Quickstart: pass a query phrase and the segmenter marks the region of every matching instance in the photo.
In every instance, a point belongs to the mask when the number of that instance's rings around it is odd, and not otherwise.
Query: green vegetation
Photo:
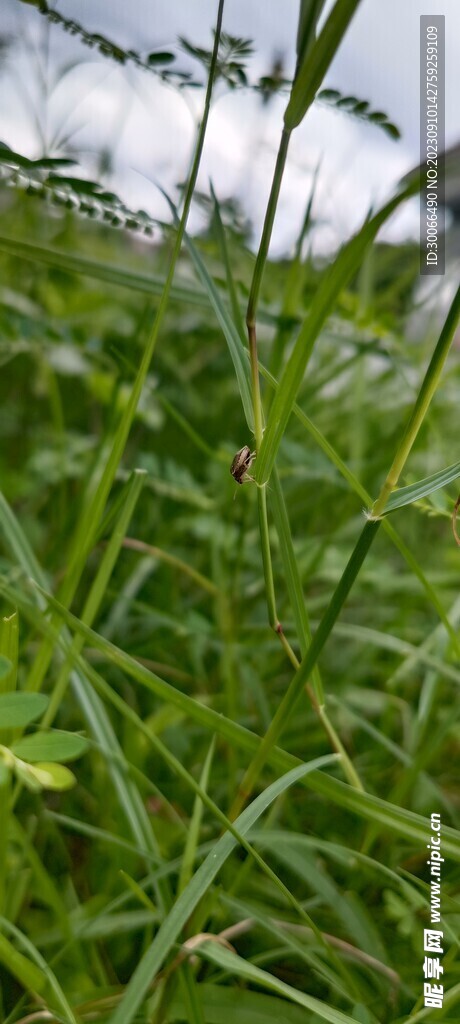
[[[239,1015],[243,1023],[392,1024],[433,1019],[423,1004],[423,931],[430,922],[427,858],[431,812],[442,817],[442,905],[444,1006],[437,1020],[456,1021],[460,1002],[458,870],[460,859],[457,693],[460,680],[458,552],[450,523],[460,479],[456,422],[460,368],[455,339],[460,311],[460,291],[431,318],[419,297],[417,247],[383,245],[376,236],[391,214],[417,192],[417,180],[403,186],[330,260],[313,259],[309,242],[315,214],[314,194],[305,195],[292,260],[267,260],[291,136],[318,97],[396,141],[400,133],[385,114],[321,85],[359,2],[338,0],[318,33],[322,0],[301,0],[295,81],[266,76],[254,86],[266,104],[277,90],[286,95],[286,112],[260,246],[253,256],[237,204],[197,193],[196,185],[216,81],[228,88],[249,87],[244,64],[252,44],[222,33],[224,2],[220,0],[212,51],[181,43],[208,78],[189,176],[167,226],[128,208],[102,182],[86,182],[63,151],[28,158],[1,144],[4,179],[0,249],[1,450],[0,539],[0,1019],[3,1023],[226,1024]],[[180,89],[191,82],[173,68],[174,54],[158,51],[145,60],[32,0],[35,12],[119,64],[130,63]],[[257,452],[241,487],[229,473],[236,451]],[[207,223],[198,238],[187,232],[193,202],[200,204]]]

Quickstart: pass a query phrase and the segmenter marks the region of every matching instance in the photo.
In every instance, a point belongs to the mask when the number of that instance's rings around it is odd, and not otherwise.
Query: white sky
[[[452,0],[363,0],[324,84],[369,101],[374,109],[384,110],[402,131],[402,140],[396,143],[380,130],[315,104],[293,138],[273,235],[272,254],[288,252],[301,224],[314,170],[321,158],[321,175],[314,212],[317,220],[314,239],[317,250],[333,248],[362,222],[370,207],[388,196],[401,176],[419,161],[419,14],[434,12],[446,14],[446,146],[460,141],[458,42],[460,35],[460,2]],[[89,50],[56,26],[51,29],[49,83],[56,82],[58,69],[74,60],[83,61],[50,91],[46,107],[46,133],[49,141],[62,121],[73,133],[72,141],[81,151],[80,164],[90,177],[94,172],[92,151],[104,145],[116,152],[115,172],[110,184],[130,206],[144,208],[154,215],[166,216],[165,203],[152,183],[156,181],[169,192],[187,173],[194,134],[194,116],[202,109],[203,90],[193,90],[185,98],[139,69],[120,68]],[[265,108],[258,97],[248,92],[220,93],[211,115],[199,183],[205,191],[210,177],[220,199],[237,196],[254,223],[257,237],[267,200],[286,99],[280,96]],[[62,13],[83,23],[88,30],[103,33],[126,48],[132,47],[145,54],[156,48],[175,48],[179,33],[198,45],[210,47],[218,0],[110,0],[62,0],[56,5]],[[34,9],[14,0],[2,0],[1,32],[17,39],[2,75],[0,94],[0,139],[32,157],[42,152],[35,117],[45,123],[45,107],[36,58],[49,24]],[[250,79],[269,72],[274,52],[282,53],[287,73],[293,69],[298,0],[225,0],[224,30],[253,39],[256,53],[249,67]],[[418,236],[418,202],[414,201],[397,214],[385,230],[385,237],[395,239]],[[183,67],[199,70],[184,54],[180,59]]]

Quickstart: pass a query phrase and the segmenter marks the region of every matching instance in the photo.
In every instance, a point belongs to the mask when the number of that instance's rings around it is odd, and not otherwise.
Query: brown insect
[[[231,475],[238,484],[243,484],[247,480],[252,480],[252,477],[247,476],[247,472],[256,456],[256,452],[251,452],[250,448],[246,445],[241,448],[235,455],[230,468]]]

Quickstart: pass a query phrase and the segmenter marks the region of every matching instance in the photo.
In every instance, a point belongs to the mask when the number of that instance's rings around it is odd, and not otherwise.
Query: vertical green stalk
[[[0,765],[0,915],[4,913],[6,891],[7,869],[7,859],[11,808],[11,796],[12,790],[10,770],[2,761]]]
[[[277,632],[281,632],[281,627],[277,616],[273,574],[271,558],[269,534],[267,510],[266,487],[258,488],[258,506],[261,549],[264,573],[269,622],[271,627]]]
[[[11,796],[12,790],[10,768],[1,760],[0,765],[0,914],[4,913],[7,875],[7,861],[11,806]],[[0,677],[0,694],[10,693],[16,691],[18,668],[18,614],[15,610],[13,613],[0,619],[0,654],[10,662],[11,668]],[[9,746],[15,735],[15,730],[0,729],[0,743],[5,746]]]
[[[145,470],[135,470],[131,478],[124,505],[106,548],[83,609],[81,616],[82,622],[91,626],[101,604],[121,548],[145,478]],[[75,653],[79,653],[83,647],[84,641],[82,637],[74,637],[68,654],[62,666],[51,696],[49,704],[42,721],[42,727],[48,728],[54,719],[65,693],[73,667]]]
[[[246,316],[250,360],[256,451],[260,450],[263,433],[263,416],[260,389],[260,382],[257,349],[256,324],[256,315],[261,284],[269,247],[282,179],[286,162],[290,136],[290,132],[283,128],[264,223],[261,240],[256,259],[251,285]]]
[[[438,384],[453,338],[460,313],[460,285],[455,295],[443,328],[429,364],[423,383],[398,448],[389,472],[378,497],[372,509],[371,518],[376,519],[384,512],[386,503],[392,492],[397,486],[401,474],[426,414]]]
[[[274,485],[273,500],[273,509],[290,601],[294,616],[302,657],[304,658],[312,641],[312,636],[309,618],[304,599],[300,577],[292,541],[290,526],[279,476],[275,467],[272,479]],[[350,784],[363,791],[363,786],[357,772],[328,715],[326,709],[323,685],[318,665],[313,668],[310,680],[305,683],[306,692],[334,750],[339,754],[345,776]],[[294,656],[293,665],[297,672],[300,666],[298,659]]]
[[[335,51],[359,0],[338,0],[314,51],[313,62],[310,56],[316,23],[322,4],[315,5],[310,11],[308,26],[305,22],[306,6],[301,4],[299,20],[297,68],[289,102],[286,112],[260,243],[251,284],[246,317],[250,360],[253,414],[256,450],[259,455],[263,437],[264,421],[260,389],[260,382],[257,347],[256,316],[261,284],[267,258],[292,129],[298,125],[305,115],[313,99],[324,72]],[[261,546],[269,622],[277,634],[294,668],[298,669],[299,663],[287,639],[277,616],[268,526],[266,488],[265,482],[258,490],[258,505]],[[349,781],[362,788],[360,781],[326,713],[323,701],[309,689],[309,695],[334,748],[340,752]],[[311,210],[311,203],[308,208],[301,239]]]
[[[251,285],[246,317],[250,360],[252,397],[256,451],[259,452],[263,435],[263,413],[260,388],[260,379],[258,361],[256,327],[256,314],[262,278],[267,257],[284,169],[286,162],[290,133],[283,129],[263,228],[262,236],[257,256]],[[277,616],[270,546],[267,508],[266,487],[258,487],[258,507],[261,547],[269,621],[270,625],[280,637],[284,636]]]
[[[112,449],[95,492],[84,510],[77,528],[69,558],[69,566],[60,595],[61,603],[69,607],[74,596],[89,553],[92,547],[117,469],[122,457],[154,351],[161,326],[167,309],[176,266],[181,249],[201,159],[209,116],[212,92],[216,71],[224,4],[225,0],[219,0],[214,42],[207,85],[203,115],[197,140],[195,155],[167,275],[157,312],[131,392],[128,402],[114,437]],[[30,674],[28,685],[33,691],[40,689],[53,653],[53,644],[48,640],[44,640]],[[57,616],[55,623],[60,621]]]
[[[443,328],[426,372],[415,404],[384,485],[358,540],[329,604],[322,618],[305,657],[282,699],[264,739],[246,773],[233,809],[233,814],[237,813],[244,802],[250,795],[269,754],[291,717],[301,693],[333,628],[379,528],[385,505],[391,491],[396,485],[427,412],[437,387],[446,358],[453,340],[460,313],[460,286],[451,305]]]
[[[271,238],[273,226],[287,155],[291,132],[283,127],[264,223],[260,245],[257,255],[251,284],[246,317],[250,359],[254,417],[256,448],[259,452],[263,434],[263,418],[260,391],[260,383],[257,352],[256,323],[256,315],[261,284]]]
[[[263,413],[260,388],[260,380],[257,349],[256,316],[261,284],[269,247],[283,174],[286,162],[290,136],[290,132],[283,128],[263,228],[261,240],[253,273],[246,316],[251,374],[252,398],[256,452],[260,451],[263,435]],[[267,509],[266,486],[258,487],[258,508],[261,548],[269,623],[282,640],[284,646],[290,649],[277,616],[270,546]]]

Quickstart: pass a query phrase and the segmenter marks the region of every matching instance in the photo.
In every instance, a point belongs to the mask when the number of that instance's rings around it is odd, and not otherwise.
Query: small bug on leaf
[[[247,472],[256,456],[256,452],[251,452],[250,448],[246,445],[239,450],[234,457],[230,469],[231,474],[236,482],[239,484],[243,484],[245,480],[250,480],[253,478],[246,476]]]

